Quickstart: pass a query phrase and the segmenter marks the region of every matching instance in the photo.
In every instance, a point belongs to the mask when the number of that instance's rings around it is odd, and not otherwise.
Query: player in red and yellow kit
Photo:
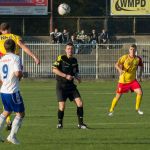
[[[26,53],[33,58],[36,64],[39,64],[40,62],[40,61],[23,42],[20,36],[16,35],[11,33],[11,29],[8,23],[1,23],[0,28],[1,35],[0,36],[0,56],[2,56],[6,54],[6,51],[4,47],[4,42],[8,39],[13,39],[16,45],[16,47],[15,54],[19,55],[19,48],[22,48],[25,53]]]
[[[7,23],[1,23],[0,28],[0,34],[1,32],[0,37],[0,57],[1,57],[6,54],[6,51],[4,47],[4,44],[7,39],[12,39],[15,43],[16,45],[15,54],[19,55],[19,50],[21,47],[23,51],[33,58],[36,64],[39,64],[40,62],[40,61],[31,51],[23,42],[20,36],[16,35],[11,33],[11,29],[9,24]],[[11,128],[11,121],[10,117],[11,116],[7,117],[6,121],[7,125],[7,129],[10,130]]]
[[[137,48],[135,44],[134,44],[130,46],[129,50],[129,54],[124,55],[121,57],[120,57],[118,61],[115,65],[115,67],[118,71],[120,75],[119,77],[119,81],[116,92],[116,96],[113,98],[112,103],[109,112],[109,114],[107,115],[111,116],[113,115],[114,109],[117,103],[121,97],[121,96],[123,93],[127,93],[129,91],[135,92],[137,94],[136,99],[136,104],[135,108],[139,115],[143,115],[143,113],[144,112],[140,111],[140,104],[142,99],[142,95],[143,93],[141,87],[139,83],[136,79],[136,72],[139,66],[140,70],[139,77],[141,81],[142,72],[143,70],[143,66],[142,59],[138,56],[136,54],[136,50]]]

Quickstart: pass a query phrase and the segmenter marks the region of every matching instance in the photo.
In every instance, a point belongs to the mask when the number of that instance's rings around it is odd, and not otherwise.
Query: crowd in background
[[[85,33],[84,29],[79,32],[75,33],[71,35],[70,34],[68,30],[66,29],[63,30],[63,32],[61,32],[57,29],[59,28],[55,28],[53,32],[50,33],[50,36],[52,43],[61,43],[66,44],[68,42],[73,42],[75,44],[97,44],[95,43],[101,44],[105,44],[109,42],[109,36],[108,32],[104,29],[99,33],[97,33],[95,29],[91,29],[93,30],[89,33]]]
[[[95,29],[91,29],[93,30],[89,33],[85,33],[84,29],[83,31],[82,29],[81,31],[70,35],[69,31],[66,29],[63,30],[63,32],[61,32],[57,29],[59,28],[55,28],[53,32],[50,33],[50,38],[52,43],[59,44],[65,44],[69,42],[72,42],[75,46],[75,52],[76,54],[81,53],[82,50],[83,52],[85,48],[87,53],[87,47],[82,45],[83,44],[89,44],[94,45],[91,47],[95,48],[96,43],[101,44],[107,44],[109,41],[110,40],[108,32],[104,29],[99,33],[97,33]],[[108,49],[108,46],[105,47]]]

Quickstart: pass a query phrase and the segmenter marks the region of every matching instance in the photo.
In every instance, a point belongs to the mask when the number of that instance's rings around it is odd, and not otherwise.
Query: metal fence
[[[80,74],[81,77],[87,79],[109,79],[118,78],[118,73],[114,67],[114,65],[118,58],[122,55],[128,53],[128,49],[131,43],[112,43],[110,44],[95,44],[97,45],[85,44],[75,45],[75,52],[74,56],[78,59]],[[65,45],[61,44],[52,44],[40,42],[34,42],[30,43],[26,43],[32,51],[40,58],[41,63],[40,65],[36,65],[30,57],[28,56],[22,51],[22,60],[24,67],[24,71],[25,77],[29,77],[34,78],[34,77],[43,78],[54,78],[55,76],[52,72],[51,67],[53,63],[56,59],[58,55],[63,54],[64,52]],[[143,78],[149,78],[150,76],[150,43],[136,43],[138,48],[138,55],[142,57],[144,64],[144,69]]]

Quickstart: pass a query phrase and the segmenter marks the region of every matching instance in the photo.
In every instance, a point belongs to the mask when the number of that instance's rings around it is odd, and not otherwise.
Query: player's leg
[[[17,93],[9,94],[8,94],[10,102],[10,105],[12,109],[16,114],[16,115],[12,123],[12,128],[9,135],[8,134],[7,141],[13,144],[19,144],[19,142],[16,137],[17,134],[20,127],[21,127],[22,121],[25,115],[24,111],[25,113],[25,110],[23,100],[20,94],[20,92],[15,92]]]
[[[130,89],[130,85],[128,84],[118,83],[116,92],[116,96],[113,98],[110,109],[109,110],[109,114],[107,115],[112,116],[113,114],[114,108],[115,108],[117,104],[123,93],[127,93]]]
[[[11,117],[9,114],[8,117],[6,119],[6,123],[7,127],[6,125],[6,130],[11,130],[11,124],[12,126]],[[4,111],[4,106],[3,109]]]
[[[8,94],[1,93],[1,97],[4,108],[4,110],[2,114],[0,116],[0,132],[1,132],[4,126],[4,124],[6,120],[6,119],[10,114],[13,110],[12,109],[9,104],[10,104],[10,99]]]
[[[11,130],[12,123],[11,119],[11,115],[9,115],[6,119],[6,125],[7,123],[6,130]]]
[[[12,123],[11,119],[11,115],[8,115],[6,119],[6,130],[11,130]]]
[[[138,113],[138,114],[143,115],[143,113],[140,109],[141,101],[142,101],[142,97],[143,93],[141,88],[137,89],[136,89],[133,91],[137,94],[136,97],[136,104],[135,108]]]
[[[74,99],[75,104],[76,102],[77,109],[78,123],[78,128],[81,129],[86,129],[87,127],[86,123],[85,125],[83,121],[84,114],[83,107],[83,103],[80,97],[78,97]]]
[[[62,101],[62,100],[58,102],[58,121],[57,128],[59,129],[63,128],[63,121],[64,115],[65,105],[65,101]]]
[[[16,112],[16,115],[14,119],[12,124],[12,128],[10,133],[8,137],[7,136],[7,141],[12,143],[15,144],[19,144],[21,143],[17,140],[16,136],[18,132],[19,128],[20,129],[22,122],[22,121],[24,117],[25,113],[23,112],[20,113],[19,111],[17,114]]]
[[[115,108],[118,102],[122,95],[121,93],[116,93],[116,96],[113,98],[110,109],[109,110],[109,114],[107,115],[112,116],[113,114],[114,108]]]
[[[140,109],[141,99],[142,101],[142,96],[143,94],[142,89],[140,85],[137,80],[136,80],[132,82],[131,86],[131,90],[133,91],[137,94],[136,99],[136,104],[135,108],[137,112],[139,115],[143,115],[143,113]]]
[[[56,92],[58,103],[58,113],[57,111],[58,121],[57,128],[60,129],[64,128],[63,127],[63,120],[64,116],[65,104],[67,97],[67,91],[62,88],[63,85],[61,83],[57,82],[56,87]]]
[[[1,132],[4,126],[4,124],[8,115],[10,115],[11,112],[6,111],[4,110],[2,114],[0,116],[0,142],[4,142],[4,141],[1,135]]]
[[[70,100],[74,100],[75,103],[77,107],[77,111],[78,123],[78,128],[81,129],[86,129],[87,127],[88,126],[84,123],[83,119],[84,115],[83,105],[83,101],[82,100],[79,92],[78,89],[75,88],[71,93],[71,94],[69,98]]]
[[[83,104],[79,91],[78,92],[77,88],[74,88],[71,92],[70,90],[69,97],[70,101],[74,101],[77,107],[77,111],[78,123],[78,128],[81,129],[85,129],[88,127],[86,126],[88,125],[84,124],[83,119],[84,112],[83,114],[84,111],[83,110]]]

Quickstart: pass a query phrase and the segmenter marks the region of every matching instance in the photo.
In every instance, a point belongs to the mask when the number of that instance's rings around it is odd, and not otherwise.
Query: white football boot
[[[112,111],[113,112],[109,112],[108,115],[109,116],[111,117],[111,115],[112,117],[114,112]]]
[[[17,145],[21,143],[17,140],[16,136],[12,137],[10,135],[7,137],[7,141],[13,144],[17,144]]]
[[[145,113],[139,109],[138,108],[137,112],[139,115],[143,115]]]

